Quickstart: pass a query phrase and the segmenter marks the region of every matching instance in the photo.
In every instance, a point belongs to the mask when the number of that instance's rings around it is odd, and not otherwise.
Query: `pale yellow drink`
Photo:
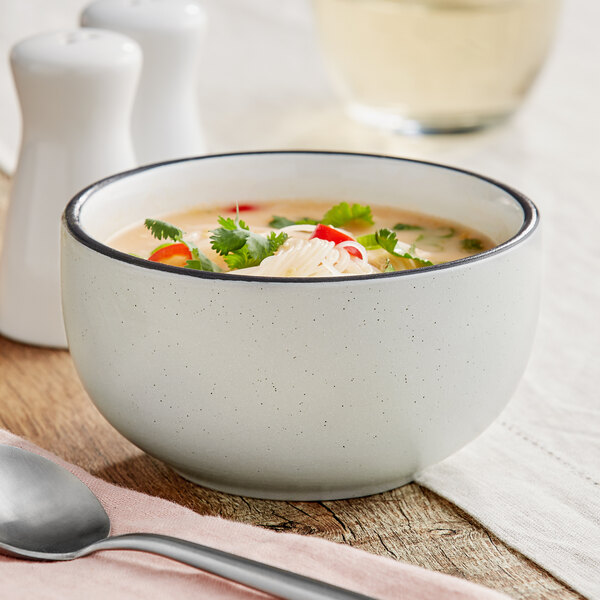
[[[331,69],[355,116],[391,129],[412,130],[459,130],[488,124],[507,116],[519,105],[535,78],[549,49],[557,19],[559,0],[313,0],[324,53]]]

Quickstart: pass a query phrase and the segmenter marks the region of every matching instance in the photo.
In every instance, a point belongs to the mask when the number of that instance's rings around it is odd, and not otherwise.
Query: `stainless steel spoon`
[[[187,541],[167,536],[145,533],[131,534],[109,537],[110,523],[108,516],[94,494],[76,477],[55,463],[30,452],[12,446],[0,445],[0,552],[14,557],[53,561],[79,558],[100,550],[120,549],[150,552],[187,564],[258,590],[291,600],[373,600],[366,596],[288,571]]]

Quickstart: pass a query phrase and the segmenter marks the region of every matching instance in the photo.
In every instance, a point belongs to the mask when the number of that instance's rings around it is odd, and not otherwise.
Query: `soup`
[[[493,242],[482,234],[455,223],[425,215],[390,207],[340,203],[334,206],[318,201],[280,202],[202,208],[148,219],[116,233],[106,243],[114,249],[153,261],[184,268],[218,272],[234,272],[241,275],[277,277],[322,277],[372,274],[415,269],[460,259],[493,248]]]

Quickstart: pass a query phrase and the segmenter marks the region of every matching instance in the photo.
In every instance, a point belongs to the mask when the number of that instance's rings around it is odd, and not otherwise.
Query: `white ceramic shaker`
[[[76,192],[98,179],[135,166],[130,130],[130,119],[142,62],[141,50],[135,42],[118,33],[89,29],[40,34],[19,43],[12,49],[10,59],[23,118],[21,146],[7,214],[0,265],[0,333],[18,341],[52,347],[66,347],[60,296],[60,221],[65,205]]]
[[[132,119],[132,133],[137,160],[141,164],[204,154],[205,146],[200,120],[197,91],[197,79],[200,50],[203,41],[206,21],[204,10],[195,0],[97,0],[86,7],[81,16],[81,22],[84,27],[94,27],[118,31],[137,41],[143,50],[143,67]]]

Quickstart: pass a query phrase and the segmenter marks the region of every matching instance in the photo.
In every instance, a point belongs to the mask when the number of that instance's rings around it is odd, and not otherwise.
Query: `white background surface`
[[[600,222],[600,34],[600,2],[566,0],[554,49],[546,67],[522,110],[506,125],[481,133],[462,136],[417,138],[389,136],[352,123],[345,116],[329,84],[313,37],[309,5],[303,0],[207,0],[210,27],[200,72],[199,104],[211,152],[277,148],[322,148],[384,153],[435,160],[473,170],[503,181],[529,195],[541,209],[545,240],[544,286],[538,335],[528,370],[508,409],[492,428],[463,451],[423,474],[420,481],[465,509],[500,537],[588,597],[600,599],[600,364],[600,236],[597,229]],[[75,24],[81,2],[77,0],[23,0],[18,2],[0,1],[0,50],[5,57],[11,44],[26,34]],[[13,166],[18,141],[18,112],[6,61],[0,65],[0,165]]]

